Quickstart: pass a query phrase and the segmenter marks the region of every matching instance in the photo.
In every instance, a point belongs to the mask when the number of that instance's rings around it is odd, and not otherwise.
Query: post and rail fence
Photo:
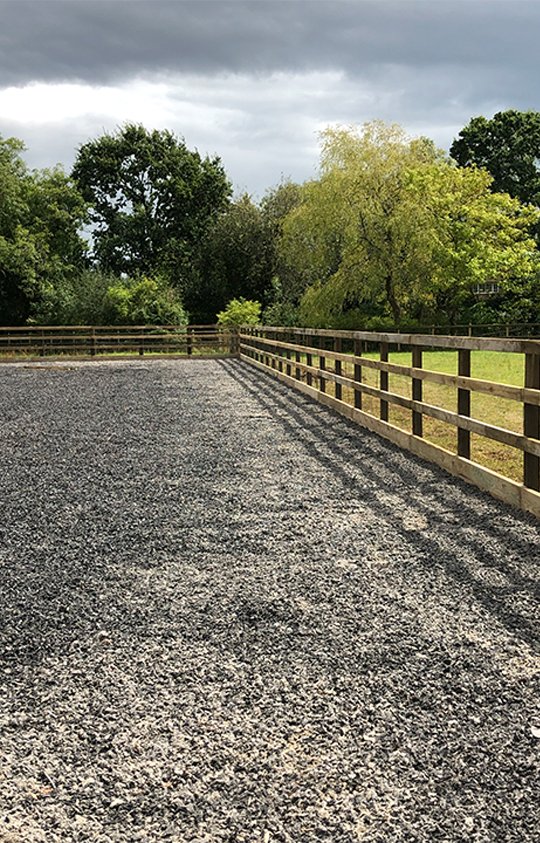
[[[425,325],[415,329],[415,333],[457,336],[507,338],[540,338],[540,323],[520,322],[476,323],[465,323],[444,325],[434,324]]]
[[[0,327],[0,359],[24,355],[33,357],[64,356],[90,357],[105,356],[175,354],[193,356],[215,354],[226,355],[236,352],[235,333],[216,325],[190,325],[184,326],[166,325],[154,326],[144,325],[140,326],[46,326]]]
[[[256,326],[242,328],[239,335],[240,358],[390,440],[505,501],[540,516],[540,341],[528,339],[484,338]],[[518,386],[471,377],[471,351],[509,352],[523,357],[524,385]],[[515,450],[521,461],[521,482],[487,466],[471,452],[471,436]],[[470,399],[478,395],[518,407],[521,430],[513,430],[473,416]],[[453,351],[457,357],[457,372],[453,374],[424,367],[424,351]],[[438,444],[426,436],[425,421],[440,423],[453,430],[452,446]],[[424,389],[431,385],[444,387],[452,398],[454,408],[425,400]],[[391,353],[399,348],[411,353],[410,366],[390,361]],[[390,389],[390,379],[394,380],[398,388]]]
[[[145,355],[175,357],[237,357],[399,445],[509,503],[540,516],[540,340],[504,337],[442,336],[434,333],[416,334],[257,326],[227,329],[216,325],[160,326],[39,326],[12,328],[0,327],[0,361],[52,358],[105,359]],[[523,379],[519,386],[472,376],[471,354],[483,351],[519,355],[523,362]],[[453,352],[456,362],[454,374],[426,364],[429,351]],[[495,471],[489,453],[481,451],[478,441],[512,454],[507,472],[504,460]],[[477,403],[478,399],[497,402],[496,420]],[[410,366],[403,363],[404,353],[410,354]],[[438,425],[446,431],[445,438],[434,427]],[[427,393],[438,390],[428,401]]]

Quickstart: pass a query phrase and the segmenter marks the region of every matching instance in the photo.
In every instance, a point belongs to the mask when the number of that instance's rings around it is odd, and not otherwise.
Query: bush
[[[261,310],[261,305],[258,301],[248,300],[241,298],[230,300],[225,309],[217,314],[217,324],[224,327],[237,327],[241,325],[253,325],[260,324]]]
[[[284,326],[293,327],[298,325],[298,310],[292,303],[285,301],[280,301],[270,305],[263,311],[263,321],[265,325]]]
[[[29,324],[72,325],[95,325],[106,324],[106,310],[105,301],[108,290],[111,286],[121,283],[117,277],[96,269],[87,269],[61,282],[49,283],[38,304],[34,307]]]
[[[136,325],[160,324],[185,325],[188,321],[188,317],[176,292],[162,281],[148,278],[144,278],[138,282],[120,282],[108,288],[105,298],[105,308],[107,321],[112,324]]]

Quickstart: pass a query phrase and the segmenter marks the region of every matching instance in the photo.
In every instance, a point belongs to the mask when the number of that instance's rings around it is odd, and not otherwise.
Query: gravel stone
[[[538,753],[540,748],[538,587],[540,568],[539,523],[360,428],[238,360],[0,364],[1,486],[0,555],[1,668],[0,735],[0,842],[19,843],[168,841],[172,843],[356,843],[537,842],[540,825]]]

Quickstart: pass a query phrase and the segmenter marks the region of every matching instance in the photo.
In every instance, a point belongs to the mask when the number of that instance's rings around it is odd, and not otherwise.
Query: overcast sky
[[[359,124],[377,118],[402,124],[412,134],[427,134],[445,149],[471,117],[510,108],[540,110],[540,0],[235,0],[0,0],[0,135],[20,137],[27,144],[29,165],[42,168],[59,162],[70,168],[78,145],[127,121],[141,122],[148,128],[168,128],[184,138],[188,147],[221,157],[237,192],[247,190],[256,197],[285,177],[300,181],[317,174],[318,131],[331,124]]]

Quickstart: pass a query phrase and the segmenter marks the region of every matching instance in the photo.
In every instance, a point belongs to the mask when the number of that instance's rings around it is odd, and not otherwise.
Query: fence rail
[[[498,323],[467,323],[455,324],[444,326],[432,324],[419,329],[423,333],[464,336],[471,336],[484,337],[488,336],[497,337],[514,337],[518,338],[523,337],[536,338],[540,337],[540,323],[518,322],[500,322]]]
[[[235,334],[214,325],[200,325],[178,326],[170,325],[154,326],[142,325],[138,326],[46,326],[0,327],[0,358],[6,359],[22,355],[40,357],[61,355],[70,356],[104,356],[159,354],[174,354],[199,355],[236,353]]]
[[[430,460],[497,497],[540,516],[540,341],[528,339],[488,338],[283,328],[279,327],[244,327],[239,334],[239,349],[241,358],[420,456]],[[522,387],[471,377],[471,351],[508,352],[523,357],[524,378]],[[521,461],[521,482],[488,467],[471,453],[471,434],[516,450]],[[522,418],[522,432],[472,416],[471,399],[476,393],[502,401],[517,402]],[[432,349],[453,351],[457,357],[456,375],[424,367],[424,352]],[[428,440],[423,427],[426,418],[451,427],[454,431],[453,450]],[[450,390],[454,397],[454,409],[423,400],[425,384],[438,384]],[[411,365],[391,362],[390,356],[397,348],[411,353]],[[391,378],[409,385],[406,392],[391,389]],[[376,376],[376,384],[366,382],[366,369]],[[398,424],[390,417],[395,407],[401,414]],[[365,399],[372,400],[369,408]]]

